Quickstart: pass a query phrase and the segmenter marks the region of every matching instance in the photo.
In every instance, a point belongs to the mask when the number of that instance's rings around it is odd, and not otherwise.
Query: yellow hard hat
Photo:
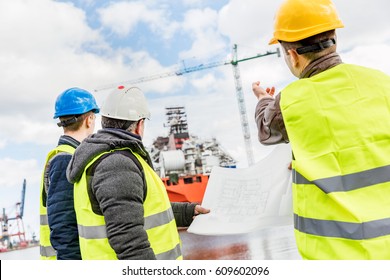
[[[269,44],[274,44],[278,43],[278,40],[289,42],[295,42],[323,32],[344,27],[342,22],[332,1],[328,0],[286,0],[281,5],[275,17],[274,26],[274,37],[270,40]]]

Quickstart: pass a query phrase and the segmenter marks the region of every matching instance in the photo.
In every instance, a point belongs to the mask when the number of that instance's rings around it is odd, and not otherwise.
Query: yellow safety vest
[[[390,259],[390,77],[379,71],[349,64],[341,64],[314,76],[294,82],[281,91],[281,110],[294,155],[293,164],[293,194],[295,235],[299,251],[304,259]]]
[[[182,259],[181,244],[176,224],[170,202],[164,186],[160,178],[141,156],[136,153],[133,153],[141,164],[144,171],[147,188],[147,193],[146,198],[143,204],[144,208],[144,229],[146,230],[151,247],[157,259],[168,260]],[[75,182],[75,207],[78,224],[79,236],[82,259],[87,260],[96,260],[117,259],[117,255],[110,245],[108,241],[104,216],[95,214],[92,209],[88,193],[87,180],[87,176],[86,172],[91,165],[103,155],[114,151],[103,153],[94,158],[86,167],[79,182]],[[128,150],[132,152],[129,148],[115,150]]]
[[[56,252],[52,246],[50,240],[50,229],[48,223],[47,208],[43,198],[44,196],[47,197],[45,188],[44,181],[45,172],[48,167],[48,163],[53,157],[59,153],[64,153],[74,154],[75,148],[69,145],[60,145],[48,153],[45,163],[44,168],[42,175],[40,187],[40,259],[45,260],[56,260]]]

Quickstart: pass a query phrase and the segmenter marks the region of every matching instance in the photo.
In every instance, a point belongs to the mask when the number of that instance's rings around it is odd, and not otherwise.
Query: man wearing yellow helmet
[[[331,0],[308,1],[304,0],[285,0],[275,16],[274,35],[269,44],[281,43],[286,63],[291,71],[299,80],[293,82],[276,95],[274,87],[263,89],[258,81],[253,83],[252,88],[255,95],[259,100],[256,109],[255,117],[259,132],[259,141],[264,144],[291,143],[292,151],[294,222],[296,242],[302,257],[306,259],[390,259],[390,77],[379,71],[355,65],[343,63],[336,51],[336,38],[335,29],[344,27]]]

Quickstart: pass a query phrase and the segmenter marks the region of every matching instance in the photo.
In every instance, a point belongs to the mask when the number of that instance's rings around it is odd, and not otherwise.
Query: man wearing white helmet
[[[344,27],[331,0],[308,1],[304,0],[285,0],[275,16],[274,37],[269,44],[281,43],[286,63],[293,74],[300,79],[289,85],[274,97],[275,87],[263,89],[258,81],[252,84],[253,91],[258,100],[255,116],[259,132],[259,139],[264,144],[291,143],[292,151],[294,223],[297,246],[303,258],[308,259],[390,259],[390,77],[382,72],[364,67],[343,63],[336,51],[336,38],[335,29]]]
[[[58,126],[63,128],[64,134],[60,137],[57,147],[48,153],[46,160],[41,183],[40,202],[40,251],[41,259],[46,260],[70,260],[81,259],[78,236],[78,232],[73,197],[73,185],[68,182],[66,176],[66,169],[69,162],[74,151],[83,139],[93,133],[95,124],[95,114],[100,111],[92,94],[85,90],[78,88],[71,88],[66,90],[57,97],[55,104],[55,110],[54,119],[59,118]]]
[[[142,142],[144,130],[144,121],[151,116],[145,98],[140,88],[120,86],[109,94],[102,108],[102,129],[82,143],[76,151],[68,168],[67,175],[68,179],[75,184],[75,207],[78,223],[82,259],[174,259],[182,259],[181,244],[176,226],[189,226],[196,214],[209,212],[199,205],[188,203],[170,203],[164,186],[158,175],[154,172],[151,160]]]

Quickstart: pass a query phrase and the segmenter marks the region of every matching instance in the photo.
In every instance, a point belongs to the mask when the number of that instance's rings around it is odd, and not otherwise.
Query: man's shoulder
[[[65,152],[60,152],[55,155],[49,160],[50,170],[53,170],[58,169],[61,171],[65,172],[66,169],[68,165],[71,160],[72,156],[72,154]]]
[[[113,150],[109,152],[102,154],[93,165],[93,169],[98,170],[96,169],[105,170],[121,170],[138,171],[142,172],[142,167],[139,161],[131,151],[126,149],[117,150]]]

